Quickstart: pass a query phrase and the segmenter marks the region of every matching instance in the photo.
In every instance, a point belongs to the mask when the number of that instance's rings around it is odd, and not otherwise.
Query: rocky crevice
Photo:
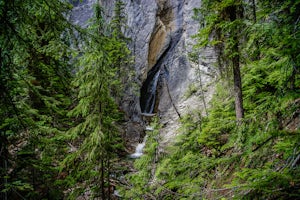
[[[169,0],[157,0],[156,2],[158,7],[155,22],[155,26],[153,31],[151,37],[149,44],[148,57],[148,70],[150,70],[155,64],[158,59],[163,53],[170,42],[170,34],[171,26],[170,28],[171,23],[174,19],[174,13]]]
[[[183,3],[180,3],[176,6],[173,5],[170,0],[157,0],[156,2],[158,7],[156,15],[156,20],[154,30],[153,30],[149,44],[148,59],[148,72],[147,77],[143,84],[141,88],[141,95],[140,99],[141,111],[147,113],[157,112],[159,107],[159,98],[162,93],[162,89],[167,86],[165,85],[168,81],[168,68],[171,68],[170,61],[172,59],[172,55],[175,54],[175,49],[181,39],[183,33],[183,29],[182,16],[177,16],[182,14],[182,8]]]

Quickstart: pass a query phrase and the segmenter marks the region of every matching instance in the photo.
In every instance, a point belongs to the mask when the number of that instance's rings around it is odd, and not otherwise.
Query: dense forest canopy
[[[60,154],[58,147],[61,142],[52,142],[54,136],[66,130],[69,125],[66,117],[66,113],[71,102],[70,86],[72,65],[70,59],[73,51],[69,44],[73,39],[75,28],[64,18],[71,7],[68,3],[58,1],[1,1],[0,7],[1,31],[0,47],[1,59],[1,79],[1,130],[0,134],[1,140],[1,199],[8,199],[33,198],[45,195],[40,190],[46,190],[50,193],[55,192],[54,179],[56,162],[54,156]]]
[[[144,155],[134,161],[132,173],[117,177],[118,172],[125,173],[133,161],[124,156],[125,152],[122,123],[124,119],[120,107],[126,87],[131,87],[133,59],[127,45],[132,41],[123,34],[126,27],[125,3],[120,0],[116,0],[112,18],[108,20],[103,14],[103,10],[98,1],[94,7],[94,15],[89,21],[89,28],[83,28],[71,23],[68,18],[73,6],[68,1],[58,0],[0,0],[0,177],[0,199],[74,199],[87,194],[92,199],[111,199],[120,196],[125,199],[300,199],[300,137],[299,133],[300,81],[300,0],[250,0],[202,0],[200,8],[194,8],[193,16],[200,24],[199,32],[193,37],[198,41],[189,57],[191,62],[198,62],[199,49],[214,48],[217,57],[215,65],[219,75],[215,84],[216,91],[208,107],[183,116],[180,122],[180,136],[162,153],[158,153],[161,123],[154,118],[151,126],[154,130],[147,131],[147,142]],[[120,194],[113,194],[117,190]]]

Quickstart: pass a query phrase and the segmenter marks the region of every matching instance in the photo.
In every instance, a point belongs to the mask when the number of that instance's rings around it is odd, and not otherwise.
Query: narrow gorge
[[[162,92],[157,89],[162,88],[164,82],[168,85],[168,68],[173,66],[166,66],[173,62],[167,62],[170,60],[170,56],[174,54],[174,50],[178,44],[182,36],[183,30],[183,25],[181,21],[177,22],[178,24],[174,24],[175,19],[182,19],[183,17],[177,15],[182,14],[182,3],[179,4],[176,10],[172,9],[170,2],[166,1],[158,1],[158,10],[156,15],[156,19],[154,30],[150,38],[150,41],[148,53],[148,68],[149,68],[146,79],[143,83],[141,89],[140,99],[141,113],[157,113],[159,104],[159,98]]]

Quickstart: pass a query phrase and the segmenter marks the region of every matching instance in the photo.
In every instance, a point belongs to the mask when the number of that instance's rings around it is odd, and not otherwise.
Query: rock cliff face
[[[200,6],[201,0],[122,0],[125,4],[125,10],[127,21],[127,27],[124,31],[126,36],[133,40],[129,45],[134,58],[136,77],[135,81],[140,89],[135,92],[131,89],[127,91],[126,97],[123,102],[123,109],[127,115],[127,120],[126,137],[135,143],[141,137],[145,123],[143,119],[142,113],[155,113],[159,118],[164,127],[161,131],[162,140],[161,142],[162,146],[171,141],[177,133],[179,116],[198,108],[200,112],[204,113],[204,102],[208,102],[213,92],[213,87],[210,83],[214,77],[215,73],[212,69],[212,64],[214,61],[214,53],[212,49],[207,49],[199,51],[199,59],[194,62],[190,60],[188,54],[192,51],[192,47],[195,42],[191,37],[198,32],[198,22],[193,20],[193,9]],[[108,19],[113,15],[113,11],[115,0],[99,0],[100,4],[104,7],[105,14]],[[90,5],[90,1],[86,0],[86,5]],[[198,90],[191,91],[192,86]],[[200,85],[202,85],[204,89],[200,91]],[[191,94],[187,96],[189,90]]]
[[[140,97],[133,100],[137,110],[130,115],[135,115],[141,120],[140,113],[153,111],[142,104],[148,104],[151,98],[148,91],[155,89],[151,84],[151,80],[158,78],[154,101],[154,106],[153,110],[160,118],[163,128],[161,132],[162,140],[161,142],[162,146],[172,140],[177,133],[179,114],[183,115],[195,109],[204,110],[203,100],[199,96],[204,95],[206,103],[210,99],[213,92],[213,87],[209,85],[215,74],[212,67],[214,60],[214,54],[213,50],[209,49],[202,50],[199,54],[201,64],[191,62],[187,54],[192,51],[192,47],[195,42],[191,37],[198,32],[198,22],[193,20],[193,8],[200,7],[201,0],[140,0],[136,1],[126,1],[127,24],[128,28],[126,33],[132,40],[131,48],[135,57],[135,68],[138,79],[137,80],[140,89]],[[207,92],[203,92],[199,89],[192,95],[187,98],[186,95],[191,85],[198,88],[200,84],[199,79]],[[201,79],[198,78],[201,74]]]
[[[83,27],[87,27],[88,25],[88,21],[93,15],[93,6],[96,2],[96,0],[72,0],[70,1],[74,6],[70,15],[70,20],[75,24],[79,25]]]

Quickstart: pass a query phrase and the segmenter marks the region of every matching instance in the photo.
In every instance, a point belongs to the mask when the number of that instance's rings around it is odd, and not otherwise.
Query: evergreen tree
[[[64,112],[69,103],[68,97],[69,73],[69,58],[71,51],[68,44],[69,40],[65,36],[72,33],[72,28],[65,17],[71,6],[67,3],[60,1],[25,1],[14,0],[0,2],[0,14],[1,28],[0,33],[1,75],[0,73],[1,100],[0,104],[1,110],[0,130],[1,140],[1,175],[2,179],[0,189],[3,198],[27,198],[34,199],[40,197],[57,198],[51,193],[56,190],[53,186],[53,180],[56,175],[53,157],[54,149],[49,148],[49,139],[63,128]]]
[[[241,120],[244,116],[243,100],[242,91],[242,85],[240,69],[241,62],[240,59],[240,42],[242,37],[241,33],[243,32],[243,1],[236,1],[227,0],[223,1],[202,1],[201,9],[196,10],[199,16],[200,14],[203,26],[197,35],[199,42],[198,47],[204,47],[210,45],[215,46],[218,53],[218,60],[219,68],[221,71],[232,71],[233,75],[233,81],[235,101],[235,106],[236,116],[237,120]]]
[[[110,199],[111,193],[111,172],[114,168],[114,161],[118,152],[122,149],[122,143],[120,132],[118,128],[118,122],[122,117],[117,106],[116,99],[120,94],[116,92],[116,88],[120,88],[120,60],[126,60],[129,53],[125,42],[119,37],[120,33],[114,35],[114,30],[107,26],[102,16],[102,9],[98,3],[95,7],[95,15],[88,30],[88,36],[85,40],[82,50],[82,54],[78,59],[78,66],[76,76],[73,84],[78,93],[76,106],[68,114],[74,118],[75,126],[70,129],[67,133],[72,142],[73,146],[80,146],[75,151],[70,153],[62,163],[63,169],[68,171],[68,176],[63,184],[75,188],[68,198],[72,199],[89,190],[93,191],[93,197],[100,197],[103,199]]]
[[[118,81],[117,87],[112,87],[112,94],[116,100],[119,105],[121,105],[124,98],[124,91],[132,86],[132,63],[130,57],[130,53],[128,49],[126,44],[131,40],[125,36],[124,33],[126,29],[126,15],[124,12],[124,8],[125,4],[120,0],[115,1],[114,14],[112,18],[110,25],[110,30],[109,37],[114,41],[114,45],[111,50],[111,54],[110,56],[115,66],[114,67],[118,69],[115,75],[115,81]]]

